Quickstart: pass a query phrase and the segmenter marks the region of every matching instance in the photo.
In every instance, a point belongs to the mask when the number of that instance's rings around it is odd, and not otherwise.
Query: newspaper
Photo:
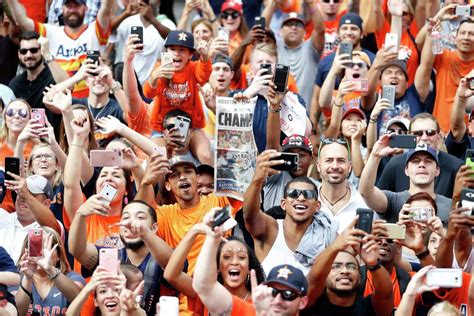
[[[226,97],[217,97],[216,104],[216,143],[215,160],[216,164],[215,173],[215,194],[218,195],[231,197],[243,201],[244,194],[252,179],[256,164],[257,150],[253,133],[253,114],[257,98],[252,99],[248,103],[238,102],[232,98]]]

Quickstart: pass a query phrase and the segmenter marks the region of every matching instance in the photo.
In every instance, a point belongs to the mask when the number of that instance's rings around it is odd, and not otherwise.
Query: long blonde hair
[[[460,315],[459,314],[459,310],[453,305],[446,301],[441,301],[443,302],[438,303],[431,307],[429,311],[428,312],[427,316],[435,316],[439,313],[450,313],[454,316]]]
[[[23,99],[19,98],[18,98],[9,102],[7,106],[3,109],[2,114],[3,118],[2,123],[0,127],[0,143],[3,143],[8,139],[9,135],[9,130],[6,124],[6,112],[10,105],[14,102],[20,102],[24,103],[27,107],[28,112],[28,116],[30,116],[31,107],[27,101]]]
[[[33,175],[34,173],[32,170],[32,159],[34,151],[39,148],[47,148],[51,150],[54,153],[50,144],[45,143],[41,143],[36,145],[35,145],[32,149],[29,157],[27,163],[27,176]],[[55,155],[56,163],[58,168],[55,173],[52,185],[54,189],[55,188],[60,184],[62,177],[62,168],[60,168],[58,160],[56,156]]]

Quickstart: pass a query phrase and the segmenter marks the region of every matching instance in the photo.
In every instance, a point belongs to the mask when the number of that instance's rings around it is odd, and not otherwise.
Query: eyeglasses
[[[31,156],[31,159],[34,161],[42,160],[44,158],[46,160],[52,161],[56,157],[50,154],[36,154]]]
[[[332,1],[330,0],[322,0],[323,3],[329,3]],[[339,0],[332,0],[333,3],[338,3],[341,1]]]
[[[367,64],[363,62],[350,62],[346,64],[348,68],[354,68],[356,66],[359,68],[365,68]]]
[[[412,135],[413,134],[418,137],[422,137],[424,133],[425,134],[429,137],[430,137],[434,136],[438,134],[438,131],[436,130],[419,130],[417,131],[412,131]]]
[[[407,131],[403,129],[387,129],[386,134],[390,134],[405,135],[407,134]]]
[[[28,114],[28,111],[25,109],[16,109],[8,108],[6,112],[6,116],[11,117],[15,116],[17,114],[22,118],[27,118]]]
[[[314,190],[303,190],[295,189],[291,189],[287,191],[287,197],[289,197],[293,199],[296,199],[302,194],[305,199],[316,199],[317,197],[317,192]]]
[[[293,21],[289,21],[285,23],[284,22],[284,26],[292,27],[294,26],[304,28],[305,25],[299,21],[291,20]]]
[[[282,290],[274,288],[272,288],[272,297],[274,297],[274,298],[279,294],[280,294],[282,299],[286,301],[292,301],[296,299],[296,298],[300,296],[299,294],[293,291],[289,290]]]
[[[40,48],[38,47],[33,47],[31,48],[25,48],[19,49],[19,53],[22,55],[26,55],[28,51],[32,53],[33,54],[35,54],[39,52]]]
[[[240,15],[237,11],[234,11],[230,12],[222,12],[221,14],[221,18],[224,19],[228,19],[226,18],[231,17],[233,19],[237,19]]]
[[[358,270],[358,266],[354,263],[348,262],[350,263],[333,263],[331,267],[332,270],[336,270],[338,271],[342,269],[344,267],[349,271],[354,271]]]
[[[320,144],[318,151],[318,156],[320,156],[320,153],[323,147],[327,145],[331,144],[335,142],[342,145],[346,146],[348,151],[349,157],[349,161],[350,159],[350,148],[348,142],[343,138],[336,138],[338,139],[332,138],[322,138]]]

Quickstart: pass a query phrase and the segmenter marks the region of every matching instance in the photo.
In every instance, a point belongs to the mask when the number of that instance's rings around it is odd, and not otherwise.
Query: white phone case
[[[426,277],[426,281],[428,286],[438,286],[442,288],[458,288],[462,286],[462,270],[460,269],[439,268],[428,271]]]
[[[179,301],[177,297],[171,296],[161,296],[159,300],[160,308],[160,316],[178,316],[179,314]]]
[[[395,53],[399,51],[399,41],[398,34],[392,33],[387,33],[385,39],[385,47],[387,47],[392,46],[392,47],[389,51]]]
[[[107,183],[101,191],[101,194],[104,199],[105,200],[110,204],[113,200],[114,199],[117,192],[117,190],[108,184]]]

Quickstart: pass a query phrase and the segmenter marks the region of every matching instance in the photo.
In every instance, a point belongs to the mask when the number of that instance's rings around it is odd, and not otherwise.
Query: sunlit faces
[[[198,43],[203,40],[207,42],[208,42],[211,40],[213,33],[212,35],[212,30],[207,27],[208,26],[203,23],[197,24],[193,31],[193,35],[195,40],[195,43]]]
[[[299,194],[296,198],[288,196],[286,193],[286,198],[282,199],[281,204],[282,209],[286,211],[286,215],[289,219],[298,224],[306,223],[307,221],[311,221],[314,213],[320,209],[320,202],[316,199],[317,193],[314,198],[305,197],[305,194]],[[310,190],[315,191],[317,190],[314,185],[308,183],[302,182],[295,182],[290,184],[288,188],[287,193],[293,189],[304,190]]]
[[[321,1],[319,2],[319,6],[321,10],[321,12],[325,18],[325,20],[331,20],[335,19],[339,9],[340,4],[340,0],[330,0],[328,1]]]
[[[405,75],[403,71],[400,67],[396,66],[389,66],[382,71],[381,78],[381,85],[390,85],[395,86],[395,90],[396,98],[400,98],[405,94],[407,87],[407,81]]]
[[[135,203],[133,202],[127,205],[126,205],[122,212],[121,221],[124,225],[120,226],[120,237],[126,248],[131,249],[138,249],[142,247],[145,243],[139,238],[134,238],[134,236],[127,225],[140,222],[151,230],[155,230],[157,224],[153,224],[152,219],[148,212],[148,206],[141,203]]]
[[[261,64],[271,64],[273,68],[271,72],[274,72],[274,67],[277,61],[277,57],[276,56],[267,54],[267,53],[260,50],[254,50],[252,53],[250,61],[251,65],[250,64],[253,77],[257,74],[260,69]]]
[[[37,39],[32,39],[28,40],[20,40],[20,47],[18,51],[19,60],[21,65],[28,70],[35,70],[41,65],[43,61],[40,49],[40,45]]]
[[[474,53],[474,22],[470,21],[471,22],[466,22],[461,24],[458,30],[455,40],[457,49],[462,53],[466,54],[470,54]]]
[[[238,12],[234,10],[225,10],[221,15],[221,20],[222,26],[229,30],[231,33],[237,31],[242,21],[242,18]]]
[[[42,176],[46,178],[50,181],[56,172],[59,168],[57,160],[55,155],[51,148],[47,146],[38,146],[33,149],[30,155],[31,163],[31,170],[33,174],[37,174]]]
[[[361,37],[362,37],[362,32],[360,28],[356,25],[352,24],[342,24],[338,31],[338,35],[342,43],[343,42],[351,42],[353,45],[353,47],[357,47],[359,45]]]
[[[435,177],[438,176],[440,171],[438,167],[436,162],[432,156],[424,152],[420,152],[413,155],[407,164],[405,168],[405,174],[409,177],[411,182],[416,185],[427,185],[433,183]]]
[[[172,192],[178,201],[181,200],[188,202],[192,200],[195,196],[197,192],[197,178],[196,169],[189,165],[183,164],[175,167],[171,170],[171,174],[169,175],[165,184],[167,190]]]
[[[247,250],[244,244],[237,240],[230,240],[223,245],[219,260],[219,271],[223,279],[223,282],[226,287],[236,289],[242,286],[245,286],[245,282],[250,272],[249,269],[249,258]]]
[[[349,66],[351,67],[346,67],[345,70],[345,77],[349,79],[352,79],[367,78],[368,66],[365,61],[364,61],[359,57],[355,55],[354,55],[352,59],[352,63]]]
[[[106,285],[99,285],[96,289],[96,294],[94,300],[94,305],[100,309],[101,315],[120,315],[121,309],[119,303],[120,289],[110,287]]]
[[[100,192],[107,184],[117,190],[117,193],[112,203],[121,202],[126,194],[127,194],[126,190],[126,186],[127,180],[126,182],[125,174],[123,169],[119,167],[103,167],[100,172],[98,178],[96,182],[96,192]]]
[[[324,184],[324,182],[334,185],[342,183],[346,180],[351,171],[351,165],[349,159],[349,155],[347,146],[336,142],[323,146],[320,151],[317,166]]]
[[[173,55],[173,66],[175,71],[179,71],[183,70],[192,56],[192,54],[191,50],[182,46],[172,45],[167,47],[167,51],[172,53]]]
[[[234,75],[234,73],[228,64],[223,62],[217,62],[212,65],[212,72],[209,81],[210,86],[220,92],[224,92],[228,90],[232,79]]]
[[[197,182],[197,190],[199,195],[208,195],[214,192],[214,176],[208,173],[202,173],[198,175]]]
[[[90,90],[90,92],[96,95],[102,95],[106,93],[108,94],[110,90],[109,86],[107,85],[105,77],[101,79],[97,76],[87,76],[85,80]]]
[[[341,121],[341,131],[343,136],[346,137],[350,137],[355,133],[358,131],[358,127],[361,121],[362,123],[363,119],[361,116],[356,113],[351,113]]]
[[[285,22],[281,28],[281,35],[285,43],[290,46],[296,46],[302,43],[304,38],[305,32],[305,26],[301,21],[297,20],[290,20],[286,22]]]
[[[272,315],[286,315],[291,316],[298,315],[299,310],[303,309],[307,304],[307,296],[298,296],[293,300],[289,301],[283,299],[281,293],[279,293],[272,299],[270,307]],[[278,290],[290,290],[294,292],[294,289],[278,283],[273,283],[275,284],[271,284],[271,287]]]
[[[83,24],[85,15],[87,10],[87,6],[76,2],[74,1],[69,1],[63,5],[63,12],[64,24],[72,28],[76,28],[81,26]]]
[[[331,267],[331,270],[326,280],[326,286],[328,291],[332,292],[341,297],[345,297],[355,295],[359,284],[359,266],[357,261],[354,256],[346,252],[339,252],[334,261]]]
[[[380,247],[379,250],[379,256],[380,260],[382,263],[387,262],[392,262],[394,259],[396,254],[400,252],[400,248],[393,240],[389,239],[385,239],[381,238],[378,242]]]
[[[21,133],[21,132],[27,124],[30,117],[30,111],[28,106],[24,102],[20,101],[12,101],[5,110],[5,115],[4,117],[6,126],[9,132],[17,134]]]
[[[433,148],[437,149],[442,138],[439,132],[433,133],[427,131],[438,131],[438,127],[435,121],[429,118],[421,118],[415,120],[411,125],[411,134],[419,134],[420,131],[425,131],[421,135],[416,137],[417,144],[420,143],[424,143]]]

